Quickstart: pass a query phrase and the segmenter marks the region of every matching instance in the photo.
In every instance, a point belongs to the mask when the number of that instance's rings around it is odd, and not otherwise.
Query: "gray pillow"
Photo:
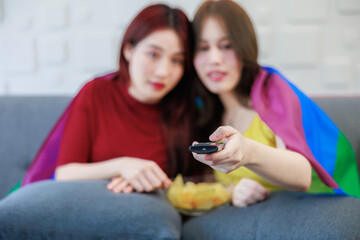
[[[13,193],[0,201],[0,239],[127,239],[180,239],[181,225],[181,218],[179,214],[167,201],[160,192],[148,194],[149,193],[115,194],[105,188],[107,181],[92,181],[58,182],[48,180],[31,184]]]

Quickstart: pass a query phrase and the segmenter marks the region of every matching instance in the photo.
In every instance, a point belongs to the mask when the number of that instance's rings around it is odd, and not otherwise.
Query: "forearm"
[[[94,163],[71,163],[57,167],[55,173],[55,179],[59,181],[66,180],[92,180],[109,179],[116,176],[119,176],[118,165],[119,165],[117,159],[113,159],[111,160]]]
[[[292,151],[273,148],[262,144],[250,139],[246,139],[247,143],[250,148],[249,154],[247,157],[248,164],[245,166],[249,169],[276,185],[284,188],[290,191],[307,191],[311,184],[311,166],[307,159],[302,155]]]

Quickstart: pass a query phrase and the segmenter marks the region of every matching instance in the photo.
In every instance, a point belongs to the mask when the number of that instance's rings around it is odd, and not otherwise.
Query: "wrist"
[[[258,165],[259,164],[256,157],[257,151],[260,151],[259,147],[259,143],[256,141],[248,138],[244,138],[244,143],[246,147],[246,151],[244,153],[244,166]]]
[[[119,157],[110,160],[111,164],[110,165],[110,169],[111,174],[113,177],[122,176],[122,171],[120,171],[124,168],[123,164],[124,165],[123,157]]]

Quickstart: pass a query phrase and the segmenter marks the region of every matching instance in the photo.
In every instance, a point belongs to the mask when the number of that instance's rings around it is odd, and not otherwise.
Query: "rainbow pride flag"
[[[310,192],[329,192],[341,195],[348,195],[356,197],[360,197],[360,189],[359,176],[355,154],[349,142],[344,135],[318,106],[291,83],[275,69],[264,66],[261,70],[254,83],[251,94],[252,103],[253,107],[260,117],[272,130],[277,135],[283,139],[288,149],[303,154],[310,162],[314,170],[314,174],[313,183],[318,177],[317,186],[311,187]],[[40,180],[51,179],[54,173],[61,140],[64,129],[71,107],[71,102],[44,142],[37,155],[26,173],[21,186]],[[109,81],[113,78],[114,74],[111,74],[101,77]]]
[[[282,138],[286,145],[287,149],[298,152],[305,156],[309,161],[315,171],[314,174],[327,186],[321,187],[311,187],[310,192],[330,192],[341,195],[348,195],[356,197],[360,197],[360,185],[358,169],[355,155],[350,143],[344,135],[324,112],[309,98],[304,94],[275,69],[268,67],[263,67],[257,77],[254,83],[251,94],[252,106],[259,115],[262,120],[270,127],[275,134]]]

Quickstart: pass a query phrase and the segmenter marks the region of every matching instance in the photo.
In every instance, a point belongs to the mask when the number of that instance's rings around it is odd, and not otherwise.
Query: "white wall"
[[[75,94],[82,84],[97,75],[116,69],[119,48],[122,34],[126,26],[136,12],[146,5],[158,1],[139,0],[0,0],[0,95],[24,95]],[[334,94],[360,94],[360,0],[239,0],[253,19],[257,30],[261,49],[260,64],[275,66],[309,95]],[[180,6],[191,17],[202,0],[166,0],[173,6]]]

